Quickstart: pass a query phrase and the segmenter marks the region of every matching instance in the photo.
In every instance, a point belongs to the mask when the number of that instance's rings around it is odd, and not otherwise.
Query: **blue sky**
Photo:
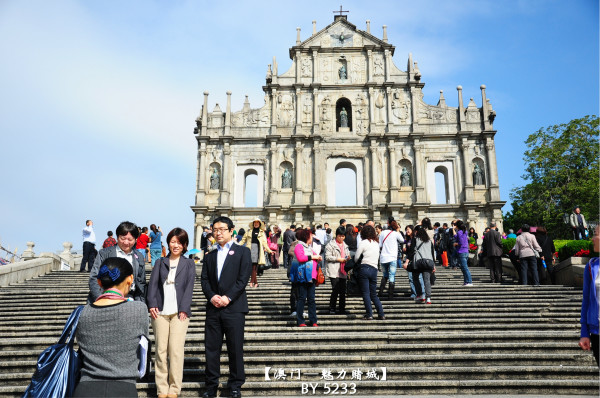
[[[247,94],[252,107],[262,106],[265,69],[276,55],[281,74],[291,65],[287,50],[295,44],[297,26],[303,40],[311,34],[314,19],[319,30],[331,23],[339,2],[319,1],[288,2],[284,1],[148,1],[0,0],[0,135],[1,154],[0,244],[23,250],[28,240],[36,242],[35,253],[61,250],[63,241],[71,241],[81,250],[81,231],[87,218],[94,219],[99,241],[122,220],[129,219],[141,225],[158,224],[166,231],[178,225],[192,232],[196,161],[196,142],[193,135],[194,121],[201,108],[204,90],[210,92],[209,109],[226,102],[226,91],[232,90],[232,109],[239,110]],[[496,146],[502,200],[509,200],[509,190],[522,184],[524,139],[539,128],[598,113],[598,2],[594,0],[441,1],[346,1],[343,5],[351,22],[364,31],[367,18],[371,21],[371,32],[381,38],[383,25],[387,25],[389,42],[396,46],[394,63],[405,70],[409,51],[420,66],[426,102],[435,105],[442,89],[449,106],[457,106],[456,85],[462,85],[466,104],[471,96],[481,106],[480,84],[486,84],[488,97],[496,111]]]

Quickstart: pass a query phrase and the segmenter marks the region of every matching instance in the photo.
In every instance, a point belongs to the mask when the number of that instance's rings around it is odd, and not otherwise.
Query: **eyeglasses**
[[[225,227],[221,228],[214,228],[212,229],[213,233],[217,234],[218,233],[222,233],[222,234],[228,231],[229,231],[229,229]]]

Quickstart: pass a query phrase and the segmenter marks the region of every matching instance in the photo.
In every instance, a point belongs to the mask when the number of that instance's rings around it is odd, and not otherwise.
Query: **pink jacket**
[[[309,261],[309,258],[305,251],[307,249],[311,251],[313,256],[318,255],[312,248],[308,248],[303,242],[299,242],[295,247],[294,252],[296,258],[298,262],[303,263]],[[317,272],[318,262],[313,259],[312,275],[312,279],[317,279]]]

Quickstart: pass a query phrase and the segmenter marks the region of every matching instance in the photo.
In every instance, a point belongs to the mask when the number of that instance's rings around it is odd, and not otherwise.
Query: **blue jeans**
[[[411,298],[416,298],[418,294],[419,295],[423,293],[422,292],[418,292],[416,291],[416,287],[413,278],[413,272],[409,271],[407,271],[411,292]],[[424,286],[423,276],[419,273],[418,283],[420,283],[419,287],[420,286]]]
[[[398,262],[395,260],[390,262],[384,263],[381,264],[383,272],[383,277],[388,279],[390,283],[395,283],[395,276]]]
[[[160,249],[150,249],[151,259],[151,263],[153,267],[155,263],[162,255],[162,248]]]
[[[313,282],[308,283],[297,283],[298,295],[296,307],[297,325],[306,324],[305,319],[303,315],[305,302],[308,301],[308,308],[309,320],[310,324],[316,324],[317,322],[316,308],[315,295],[315,286]]]
[[[371,302],[375,305],[377,312],[380,317],[384,316],[384,313],[382,305],[377,295],[377,268],[367,265],[362,265],[358,273],[358,282],[362,294],[367,317],[373,317]]]
[[[458,253],[458,258],[459,260],[458,265],[462,272],[463,273],[464,283],[472,283],[472,279],[471,274],[468,267],[468,260],[469,254],[468,252],[466,253]]]

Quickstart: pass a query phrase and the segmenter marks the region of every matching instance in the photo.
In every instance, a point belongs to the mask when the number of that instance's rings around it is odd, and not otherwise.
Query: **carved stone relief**
[[[332,126],[331,119],[332,121],[331,114],[331,99],[328,95],[321,101],[320,120],[321,131],[331,131],[331,124]]]
[[[405,123],[409,116],[409,103],[405,91],[396,89],[392,95],[392,104],[391,102],[393,122],[399,122]]]
[[[355,130],[357,134],[362,135],[366,135],[368,132],[369,124],[368,120],[369,118],[368,113],[368,109],[366,105],[366,102],[364,98],[361,94],[358,94],[356,98],[355,105],[354,109],[356,113],[355,116]]]
[[[353,57],[351,60],[351,70],[350,74],[352,84],[362,83],[365,81],[365,77],[364,60],[358,57]]]
[[[278,97],[278,101],[279,105],[277,114],[278,118],[278,126],[282,127],[286,127],[293,126],[295,122],[295,116],[293,99],[291,95],[285,94],[280,94]]]
[[[304,94],[303,109],[303,123],[311,123],[312,115],[312,103],[311,96],[310,94],[306,94],[305,96]]]
[[[373,75],[376,76],[383,76],[384,74],[384,67],[383,56],[381,55],[376,55],[373,57],[374,71]]]
[[[326,81],[330,81],[331,75],[331,73],[332,63],[330,58],[322,58],[320,62],[321,62],[320,69],[322,76],[323,81],[328,82]]]
[[[375,102],[376,111],[376,115],[375,117],[376,123],[384,123],[385,121],[385,92],[383,91],[378,91]]]
[[[307,57],[303,57],[302,59],[301,68],[301,76],[304,77],[311,77],[312,73],[312,62],[311,58]]]

